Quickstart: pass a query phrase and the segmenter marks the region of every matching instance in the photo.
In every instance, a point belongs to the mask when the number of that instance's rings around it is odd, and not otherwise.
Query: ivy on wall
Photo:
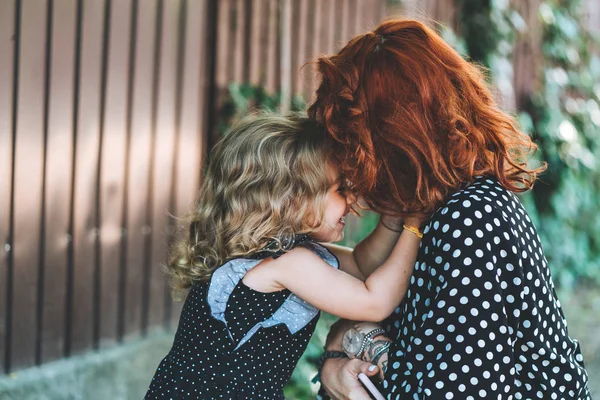
[[[537,226],[552,273],[558,285],[569,288],[583,282],[600,283],[600,152],[600,59],[589,50],[598,45],[597,39],[583,26],[583,8],[581,0],[547,0],[541,4],[538,12],[542,36],[542,79],[539,91],[530,94],[523,102],[518,118],[523,129],[531,135],[540,147],[537,158],[548,162],[549,167],[531,192],[522,197]],[[456,0],[461,31],[467,52],[473,59],[489,67],[495,83],[500,89],[513,82],[511,58],[516,35],[534,27],[526,27],[523,18],[504,0]]]
[[[268,93],[263,87],[246,83],[237,83],[233,82],[228,85],[227,97],[220,109],[219,119],[217,123],[217,128],[220,134],[224,134],[232,124],[236,120],[250,112],[274,112],[279,109],[281,102],[281,93]],[[301,96],[297,95],[292,97],[292,103],[290,108],[292,112],[298,112],[306,109],[306,104]]]

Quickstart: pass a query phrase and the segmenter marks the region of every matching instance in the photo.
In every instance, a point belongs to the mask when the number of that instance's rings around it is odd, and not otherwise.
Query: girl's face
[[[343,239],[344,236],[345,216],[349,213],[351,205],[356,202],[356,196],[348,190],[343,183],[338,169],[330,165],[328,168],[328,176],[331,183],[326,202],[326,207],[323,218],[323,222],[319,228],[310,235],[315,239],[322,242],[337,242]]]

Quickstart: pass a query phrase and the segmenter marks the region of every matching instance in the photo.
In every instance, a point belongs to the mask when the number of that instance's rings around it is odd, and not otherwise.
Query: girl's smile
[[[335,167],[330,165],[328,168],[328,174],[332,183],[328,195],[326,203],[326,208],[323,217],[323,222],[319,228],[311,235],[317,240],[324,242],[336,242],[342,240],[344,235],[345,219],[346,215],[350,212],[350,208],[356,201],[356,196],[352,193],[342,184],[339,170]]]

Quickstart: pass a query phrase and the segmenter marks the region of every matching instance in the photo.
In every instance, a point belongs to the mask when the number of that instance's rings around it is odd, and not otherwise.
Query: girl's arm
[[[376,228],[353,249],[349,247],[328,243],[321,243],[327,248],[338,258],[341,270],[355,277],[364,281],[369,275],[387,259],[398,239],[402,230],[402,221],[398,219],[385,216],[382,216]]]
[[[387,259],[398,240],[403,229],[403,224],[402,220],[382,215],[376,227],[371,233],[355,246],[353,253],[353,258],[355,261],[358,269],[362,272],[363,276],[367,277]]]
[[[420,240],[416,235],[404,230],[387,260],[369,276],[365,282],[339,270],[332,268],[318,256],[306,248],[298,247],[271,263],[270,272],[277,284],[287,288],[301,298],[318,308],[327,312],[347,319],[367,321],[379,321],[387,317],[402,300],[407,290],[416,258]]]
[[[332,253],[335,255],[339,262],[339,268],[343,271],[362,281],[366,280],[366,277],[357,263],[355,259],[355,249],[348,247],[330,243],[320,243],[325,247]],[[387,258],[391,250],[393,243],[385,257]],[[396,240],[397,243],[397,237]]]

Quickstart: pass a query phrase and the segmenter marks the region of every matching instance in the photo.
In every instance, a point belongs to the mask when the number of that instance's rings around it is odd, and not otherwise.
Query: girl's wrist
[[[419,227],[418,226],[410,225],[405,224],[404,226],[403,224],[403,229],[409,232],[414,235],[420,239],[424,238],[423,237],[423,233]]]
[[[403,229],[403,224],[404,222],[402,218],[387,216],[389,215],[381,215],[379,222],[382,226],[389,230],[397,233],[401,233]]]

